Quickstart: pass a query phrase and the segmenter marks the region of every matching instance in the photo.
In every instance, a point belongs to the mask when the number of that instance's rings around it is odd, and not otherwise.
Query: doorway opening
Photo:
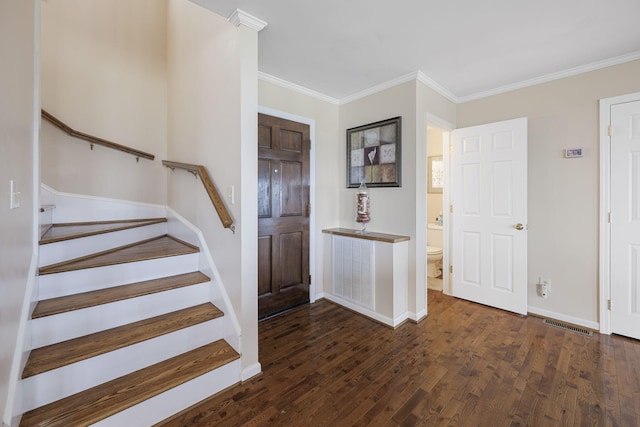
[[[450,156],[450,134],[454,126],[435,117],[428,117],[427,122],[425,163],[426,167],[426,219],[425,223],[426,233],[427,270],[425,286],[430,289],[450,295],[450,258],[451,250],[449,204],[450,192],[449,166]]]
[[[427,129],[427,242],[427,288],[438,291],[444,291],[444,276],[445,264],[443,259],[446,245],[443,237],[445,204],[443,204],[444,176],[444,165],[443,154],[444,150],[443,137],[444,133],[442,129],[429,125]]]

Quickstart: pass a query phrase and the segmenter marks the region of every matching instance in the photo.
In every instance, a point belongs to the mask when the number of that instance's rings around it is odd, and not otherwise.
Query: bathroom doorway
[[[425,225],[427,229],[427,288],[433,290],[440,291],[450,295],[450,281],[449,262],[451,250],[450,235],[449,200],[450,196],[449,177],[449,150],[450,128],[433,120],[428,120],[427,129],[427,151],[426,166],[427,189],[426,200],[427,220]]]

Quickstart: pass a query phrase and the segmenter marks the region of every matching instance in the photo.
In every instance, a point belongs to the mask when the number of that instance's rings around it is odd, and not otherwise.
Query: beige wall
[[[366,227],[370,230],[411,236],[409,247],[409,289],[408,308],[411,316],[423,316],[426,312],[426,167],[427,116],[434,116],[451,123],[455,122],[455,105],[420,82],[412,81],[343,105],[337,106],[261,80],[259,100],[261,106],[314,120],[316,128],[315,154],[316,158],[316,195],[315,199],[316,225],[314,232],[316,237],[316,283],[318,292],[329,291],[330,277],[323,276],[323,240],[320,234],[323,228],[337,227],[360,228],[355,221],[355,189],[346,189],[346,174],[345,141],[346,129],[397,116],[402,116],[402,188],[370,188],[372,220]]]
[[[37,145],[34,128],[36,96],[36,23],[34,1],[18,0],[5,0],[0,3],[0,56],[2,60],[0,86],[0,203],[0,410],[3,415],[2,421],[9,424],[13,407],[13,386],[17,380],[20,366],[12,366],[20,361],[20,353],[14,360],[14,350],[23,348],[20,339],[20,320],[26,320],[28,305],[23,308],[23,302],[27,303],[35,267],[29,268],[37,256],[34,252],[35,242],[35,187],[34,178],[37,174],[34,157]],[[9,180],[15,180],[20,194],[21,207],[11,211],[9,207]]]
[[[402,162],[402,187],[369,189],[371,208],[371,221],[366,228],[372,231],[410,236],[409,249],[409,312],[416,313],[417,304],[416,299],[416,268],[426,268],[424,261],[422,267],[416,266],[416,196],[416,160],[416,84],[414,80],[340,106],[339,118],[339,134],[344,136],[347,129],[402,115],[402,140],[401,144]],[[341,185],[337,189],[339,196],[339,227],[360,228],[355,221],[356,189],[346,189],[346,155],[339,155],[337,162]],[[380,301],[381,304],[391,304],[393,301]],[[340,143],[343,148],[346,142],[341,139]],[[426,288],[424,280],[420,286]],[[422,142],[426,146],[426,138]]]
[[[315,241],[315,271],[312,280],[316,287],[316,292],[321,293],[325,291],[325,286],[330,286],[329,278],[325,278],[323,272],[323,241],[321,233],[322,229],[335,227],[339,224],[338,213],[338,194],[336,189],[344,186],[344,181],[340,179],[338,159],[344,155],[343,134],[338,132],[338,106],[261,80],[259,84],[259,105],[284,113],[291,114],[315,121],[315,138],[313,142],[313,150],[315,158],[315,197],[311,202],[315,217],[315,227],[312,231]]]
[[[42,2],[41,35],[41,95],[43,108],[76,130],[87,133],[156,155],[156,161],[141,159],[139,163],[130,155],[98,146],[91,151],[88,143],[68,136],[47,122],[43,122],[41,134],[42,182],[60,191],[129,200],[163,204],[166,200],[165,172],[160,162],[166,154],[166,2],[154,0],[58,0]]]
[[[370,190],[372,219],[367,228],[376,231],[410,236],[409,251],[409,289],[408,308],[410,316],[420,318],[426,314],[426,223],[427,219],[426,198],[426,164],[427,118],[434,116],[451,123],[455,123],[455,105],[419,81],[411,81],[340,106],[340,131],[341,135],[349,128],[397,116],[402,116],[402,188],[375,188]],[[355,189],[346,189],[343,184],[340,188],[340,225],[344,227],[357,227],[354,219]],[[346,160],[343,155],[339,156],[341,180],[344,184],[346,179],[345,172]]]
[[[185,0],[169,0],[168,13],[168,156],[170,160],[204,165],[224,198],[232,185],[235,189],[235,204],[227,203],[236,224],[236,234],[222,227],[211,203],[201,184],[188,173],[181,171],[169,174],[168,189],[168,205],[202,230],[242,328],[242,341],[243,369],[257,361],[257,143],[257,33],[244,27],[237,28],[223,18]]]
[[[585,322],[598,322],[598,219],[599,151],[598,136],[599,124],[598,99],[640,91],[640,60],[619,65],[458,105],[457,126],[462,127],[525,116],[529,118],[528,143],[528,266],[529,306],[535,310],[561,314]],[[540,276],[551,279],[551,287],[548,299],[537,297],[535,284]],[[581,146],[584,150],[584,158],[563,159],[563,149]]]

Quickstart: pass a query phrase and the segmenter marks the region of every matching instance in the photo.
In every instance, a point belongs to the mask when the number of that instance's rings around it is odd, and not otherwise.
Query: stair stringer
[[[8,390],[6,404],[4,408],[0,407],[0,411],[4,414],[0,422],[1,425],[6,426],[17,427],[23,412],[21,409],[23,392],[23,385],[21,379],[22,372],[27,362],[30,353],[31,345],[31,332],[30,315],[37,303],[36,293],[37,285],[37,276],[38,254],[36,249],[32,256],[28,274],[26,290],[24,295],[23,304],[20,315],[20,320],[14,353],[11,366],[10,376],[8,379]]]
[[[169,234],[184,241],[195,245],[200,248],[199,257],[199,269],[205,274],[210,277],[213,284],[210,288],[211,294],[210,301],[225,313],[224,319],[226,332],[223,337],[231,346],[235,350],[239,353],[242,359],[241,342],[241,327],[234,309],[229,298],[220,275],[203,234],[201,230],[168,206],[166,214]]]

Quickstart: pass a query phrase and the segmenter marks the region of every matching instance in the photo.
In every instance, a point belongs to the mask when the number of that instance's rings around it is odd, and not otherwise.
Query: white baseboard
[[[528,313],[539,316],[569,323],[574,325],[581,326],[594,330],[599,331],[599,323],[567,315],[546,310],[536,307],[528,306]]]
[[[324,298],[335,303],[343,306],[351,310],[368,317],[393,328],[397,327],[409,318],[409,313],[405,312],[394,318],[388,317],[366,308],[360,306],[337,296],[327,293],[323,294]]]
[[[260,363],[256,363],[242,370],[241,375],[241,381],[245,381],[257,375],[261,374],[261,365]]]
[[[415,313],[409,312],[408,314],[408,318],[413,321],[418,322],[422,321],[423,319],[427,317],[427,312],[426,308],[420,311],[421,312]]]

